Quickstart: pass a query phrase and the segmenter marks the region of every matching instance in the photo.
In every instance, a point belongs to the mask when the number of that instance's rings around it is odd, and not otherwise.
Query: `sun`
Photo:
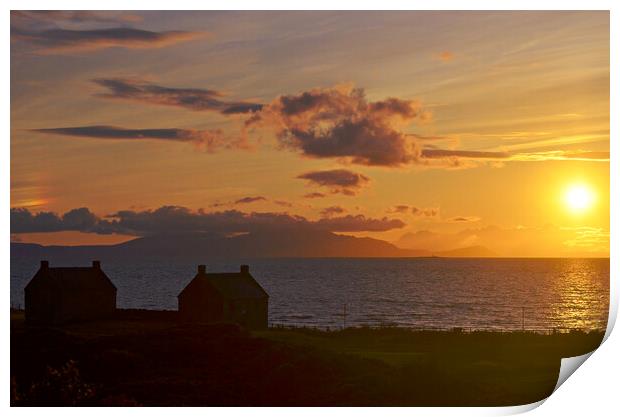
[[[591,208],[594,203],[595,197],[594,193],[588,185],[582,184],[575,184],[568,187],[563,198],[568,209],[574,213],[581,213],[586,211]]]

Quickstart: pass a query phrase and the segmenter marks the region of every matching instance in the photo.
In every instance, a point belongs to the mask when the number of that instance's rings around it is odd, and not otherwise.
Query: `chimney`
[[[198,274],[205,274],[206,272],[206,265],[198,265]]]
[[[249,274],[249,265],[241,265],[240,268],[240,272],[243,274]]]
[[[93,260],[92,263],[92,267],[95,269],[101,269],[101,264],[99,260]]]
[[[49,261],[45,260],[41,260],[40,264],[40,268],[45,270],[49,268]]]

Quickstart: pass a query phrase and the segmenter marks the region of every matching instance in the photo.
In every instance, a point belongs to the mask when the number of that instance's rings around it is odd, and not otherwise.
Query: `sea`
[[[547,332],[575,330],[605,330],[609,313],[610,259],[567,259],[379,258],[329,258],[287,259],[221,260],[207,263],[207,270],[215,272],[238,271],[240,264],[249,264],[252,275],[269,294],[269,326],[298,326],[331,329],[356,326],[398,326],[418,329],[511,331],[522,330]],[[102,268],[118,288],[117,307],[122,308],[165,310],[177,310],[177,294],[195,277],[197,265],[189,262],[156,261],[131,264],[104,262]],[[39,266],[37,260],[11,259],[11,306],[23,309],[23,289]],[[61,265],[52,262],[52,266],[80,266],[66,263]]]

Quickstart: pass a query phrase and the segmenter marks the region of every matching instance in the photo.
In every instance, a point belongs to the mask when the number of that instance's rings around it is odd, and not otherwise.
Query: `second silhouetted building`
[[[207,323],[236,323],[250,329],[266,328],[268,321],[268,301],[269,297],[267,293],[252,276],[247,265],[242,265],[239,272],[231,273],[207,273],[205,265],[198,265],[198,272],[191,282],[184,288],[178,296],[179,314],[184,320]]]

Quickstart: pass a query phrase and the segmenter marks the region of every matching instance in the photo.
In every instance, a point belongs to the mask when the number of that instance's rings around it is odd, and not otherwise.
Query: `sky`
[[[446,11],[352,12],[163,12],[155,11],[11,12],[11,240],[47,244],[109,244],[173,230],[235,234],[289,223],[338,233],[382,239],[404,248],[438,251],[482,245],[502,256],[609,256],[609,12],[450,12]]]

